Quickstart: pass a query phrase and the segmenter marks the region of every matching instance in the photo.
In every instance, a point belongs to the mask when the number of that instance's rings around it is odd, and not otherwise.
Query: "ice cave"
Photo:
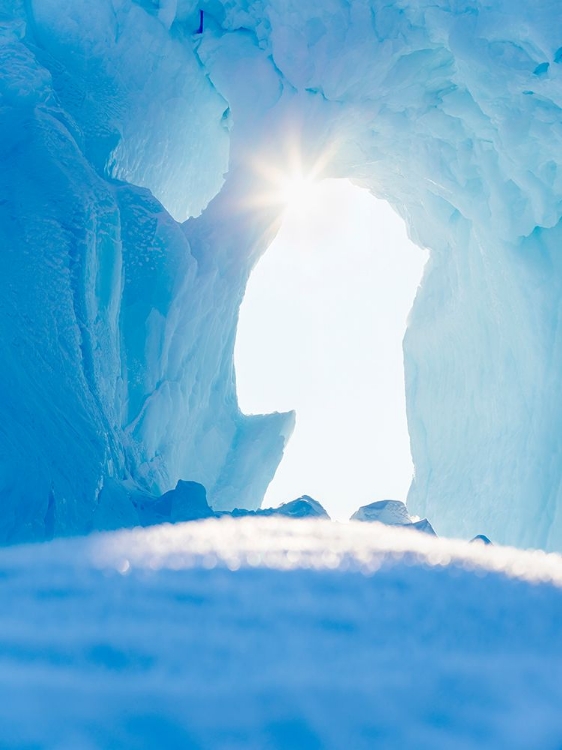
[[[562,284],[562,21],[556,0],[235,0],[0,0],[0,702],[0,747],[48,750],[374,750],[559,750],[562,745],[562,429],[560,293]],[[235,345],[244,297],[281,232],[290,178],[308,183],[342,180],[386,203],[426,261],[402,344],[405,405],[414,475],[405,504],[372,496],[348,521],[330,520],[317,499],[287,497],[282,508],[259,508],[289,442],[294,420],[290,405],[246,415],[238,402]],[[364,284],[366,274],[351,252],[345,258]]]
[[[387,201],[403,218],[414,241],[431,253],[404,342],[408,421],[416,475],[407,497],[410,512],[431,518],[443,535],[467,538],[483,531],[502,544],[562,550],[562,399],[558,382],[562,364],[559,318],[562,175],[559,168],[562,34],[553,1],[534,7],[521,1],[440,0],[436,2],[328,1],[98,0],[95,13],[87,0],[4,0],[0,3],[2,78],[0,234],[3,259],[0,299],[1,354],[0,449],[1,541],[14,542],[136,525],[138,498],[158,497],[184,479],[203,483],[215,510],[258,507],[280,461],[291,426],[290,414],[243,416],[236,401],[233,356],[238,311],[251,270],[276,235],[282,204],[276,179],[297,156],[306,175],[346,178]]]

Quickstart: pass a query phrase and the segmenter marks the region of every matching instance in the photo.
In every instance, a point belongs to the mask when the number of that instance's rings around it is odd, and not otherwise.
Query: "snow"
[[[444,540],[373,524],[267,518],[213,520],[96,535],[0,550],[0,593],[4,605],[0,613],[0,730],[5,747],[79,748],[328,748],[415,748],[419,750],[495,748],[556,750],[562,735],[562,634],[558,623],[562,602],[562,557]]]
[[[229,2],[98,0],[94,10],[88,0],[0,0],[0,54],[2,61],[0,137],[0,244],[3,270],[0,280],[0,445],[1,541],[35,540],[139,523],[135,502],[139,495],[157,498],[182,479],[204,484],[213,509],[258,508],[294,425],[292,413],[244,417],[237,406],[233,359],[238,311],[251,270],[276,235],[281,215],[279,178],[298,151],[305,175],[347,178],[389,202],[407,224],[412,239],[431,252],[404,341],[408,420],[415,474],[408,501],[409,512],[428,517],[439,535],[473,536],[483,531],[498,542],[562,550],[562,399],[559,386],[562,356],[559,320],[562,181],[560,168],[561,40],[558,5],[552,0],[541,3],[426,0],[388,4],[386,0]]]

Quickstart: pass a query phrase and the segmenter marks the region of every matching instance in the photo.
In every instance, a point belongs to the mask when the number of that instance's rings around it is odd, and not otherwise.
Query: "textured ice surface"
[[[409,498],[410,511],[431,518],[438,533],[469,537],[483,530],[498,541],[562,549],[562,429],[560,301],[562,34],[558,2],[424,0],[389,4],[386,0],[236,2],[154,2],[147,0],[86,0],[0,0],[0,253],[0,450],[1,540],[34,539],[139,522],[133,501],[137,493],[158,496],[186,478],[206,485],[213,508],[258,507],[292,427],[292,414],[245,418],[237,407],[232,358],[238,308],[251,267],[273,238],[281,208],[262,200],[271,190],[272,168],[286,169],[289,154],[299,147],[308,162],[322,161],[321,175],[348,177],[388,201],[404,217],[414,240],[432,251],[404,343],[409,423],[416,474]]]
[[[432,535],[436,535],[432,525],[427,519],[422,519],[412,523],[412,528],[418,531]]]
[[[322,505],[317,501],[310,497],[305,495],[300,498],[284,503],[276,507],[263,508],[255,511],[242,509],[234,509],[231,514],[235,517],[240,517],[246,515],[277,516],[281,515],[290,518],[298,519],[309,518],[321,518],[330,520],[330,517]]]
[[[350,518],[351,521],[367,522],[371,523],[376,522],[392,526],[400,526],[423,532],[432,535],[436,534],[430,522],[426,519],[417,520],[409,515],[407,508],[403,502],[394,500],[383,500],[374,502],[368,505],[360,507]]]
[[[412,522],[411,518],[404,503],[396,500],[383,500],[374,502],[360,508],[351,516],[351,520],[368,522],[377,521],[385,524],[394,525],[406,525]]]
[[[320,520],[229,519],[114,533],[0,550],[0,693],[0,734],[5,747],[78,748],[290,748],[462,750],[557,750],[562,734],[562,632],[558,624],[562,605],[562,560],[558,556],[450,542],[374,524],[334,524]]]
[[[137,495],[134,502],[143,527],[165,523],[175,523],[201,520],[211,518],[219,518],[231,515],[236,518],[247,516],[283,516],[296,519],[309,518],[322,518],[330,520],[329,516],[321,504],[308,496],[304,496],[276,507],[272,507],[250,510],[243,508],[236,508],[231,511],[214,511],[208,504],[205,488],[199,483],[180,480],[175,488],[158,498]]]
[[[165,493],[160,497],[156,499],[149,497],[138,497],[135,503],[142,525],[147,526],[166,522],[171,523],[199,520],[214,517],[214,513],[208,504],[205,487],[195,482],[188,482],[180,480],[175,488]]]
[[[308,496],[304,496],[295,500],[283,504],[278,508],[273,510],[279,514],[285,515],[292,518],[323,518],[329,520],[329,516],[323,507],[319,502]]]

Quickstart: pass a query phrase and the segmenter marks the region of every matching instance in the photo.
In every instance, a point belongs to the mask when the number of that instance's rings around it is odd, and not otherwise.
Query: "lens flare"
[[[256,190],[251,194],[249,209],[271,209],[282,214],[288,209],[304,213],[318,202],[317,184],[328,176],[329,167],[337,148],[336,142],[313,158],[304,154],[298,136],[288,137],[284,150],[275,154],[261,153],[258,159],[254,157],[252,171],[254,177]]]

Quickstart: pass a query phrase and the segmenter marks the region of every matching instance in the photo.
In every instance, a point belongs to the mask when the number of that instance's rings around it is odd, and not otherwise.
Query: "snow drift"
[[[335,524],[321,519],[299,520],[276,517],[215,520],[106,533],[0,550],[0,649],[0,725],[4,747],[121,749],[285,748],[450,750],[559,749],[562,732],[562,632],[559,623],[562,600],[562,560],[561,556],[445,540],[371,523]]]

